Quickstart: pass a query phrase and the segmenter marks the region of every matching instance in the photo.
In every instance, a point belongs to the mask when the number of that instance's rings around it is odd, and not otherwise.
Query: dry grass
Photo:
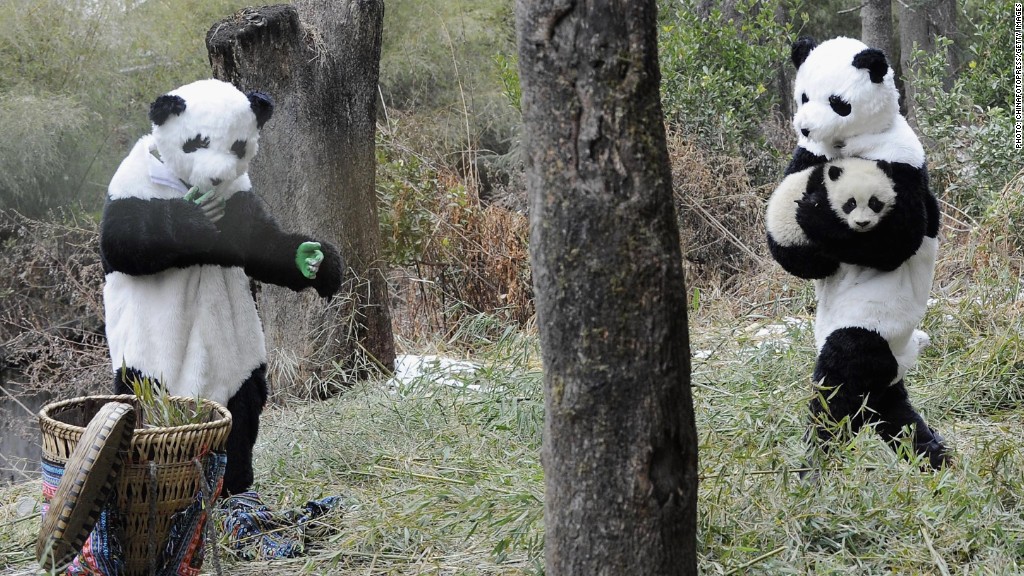
[[[66,397],[97,390],[97,383],[109,384],[109,357],[103,332],[102,283],[103,273],[99,262],[97,226],[91,219],[59,214],[50,222],[27,219],[15,213],[0,211],[0,269],[7,271],[0,278],[0,364],[17,365],[21,372],[20,382],[26,392],[40,391],[55,392]]]

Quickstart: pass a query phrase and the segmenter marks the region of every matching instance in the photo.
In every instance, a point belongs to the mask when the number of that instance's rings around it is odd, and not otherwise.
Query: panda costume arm
[[[824,156],[815,154],[798,145],[794,151],[791,159],[783,175],[787,176],[825,163],[828,159]]]
[[[259,281],[281,286],[298,291],[312,286],[321,297],[331,297],[340,289],[343,270],[343,260],[337,249],[329,242],[319,241],[324,258],[314,278],[306,278],[296,264],[296,251],[301,243],[315,240],[305,235],[284,232],[262,206],[260,199],[252,191],[237,192],[227,202],[224,216],[217,224],[225,240],[235,247],[247,275]]]
[[[814,168],[810,168],[787,176],[773,193],[768,202],[766,214],[767,242],[771,256],[788,272],[803,279],[816,279],[825,278],[835,273],[839,267],[839,261],[829,255],[807,236],[797,220],[798,206],[804,199],[808,181]]]
[[[100,256],[105,273],[120,272],[133,276],[154,274],[173,267],[182,268],[194,265],[209,264],[230,266],[241,263],[241,258],[219,242],[219,233],[216,226],[205,217],[200,208],[191,203],[177,199],[148,199],[128,197],[124,198],[108,198],[104,208],[100,233]]]

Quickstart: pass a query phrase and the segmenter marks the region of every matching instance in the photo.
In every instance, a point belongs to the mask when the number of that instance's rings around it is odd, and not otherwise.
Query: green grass
[[[480,370],[465,383],[482,387],[478,391],[420,381],[397,386],[378,380],[359,385],[334,400],[271,411],[263,421],[256,465],[260,478],[258,490],[278,499],[276,505],[285,508],[302,504],[306,499],[338,494],[350,503],[342,515],[330,520],[330,534],[300,564],[313,573],[369,570],[375,574],[444,573],[477,574],[530,574],[541,558],[542,474],[539,462],[540,432],[543,422],[541,387],[534,340],[510,335],[489,349]]]

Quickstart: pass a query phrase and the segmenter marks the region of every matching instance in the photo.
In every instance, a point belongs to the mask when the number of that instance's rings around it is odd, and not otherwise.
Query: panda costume
[[[817,45],[811,38],[802,38],[793,45],[792,60],[797,69],[793,92],[798,107],[792,123],[799,139],[785,178],[769,200],[766,221],[770,253],[785,270],[799,277],[814,280],[818,303],[814,331],[818,353],[813,380],[823,387],[811,402],[812,428],[825,448],[833,433],[827,421],[837,422],[848,416],[853,432],[871,422],[883,438],[896,449],[904,426],[914,427],[913,449],[937,469],[950,461],[943,437],[929,427],[911,405],[903,379],[929,338],[917,328],[924,316],[936,261],[940,213],[937,202],[929,189],[923,146],[899,112],[897,88],[884,54],[854,39],[838,38]]]
[[[259,131],[273,113],[273,100],[260,92],[243,93],[228,83],[212,79],[191,83],[155,99],[149,112],[153,132],[138,141],[110,181],[100,232],[101,260],[105,274],[104,301],[107,338],[113,367],[115,393],[131,393],[133,379],[150,378],[173,395],[208,398],[228,407],[233,419],[228,444],[224,489],[229,495],[247,490],[253,482],[252,451],[258,431],[258,420],[267,398],[266,366],[268,353],[248,278],[300,290],[311,287],[327,299],[340,290],[343,262],[334,246],[302,234],[283,233],[252,191],[247,167],[258,151]]]

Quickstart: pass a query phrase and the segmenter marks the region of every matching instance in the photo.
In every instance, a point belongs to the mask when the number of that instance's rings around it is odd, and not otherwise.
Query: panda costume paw
[[[229,495],[247,490],[253,482],[252,452],[268,390],[266,379],[267,352],[262,327],[250,289],[250,278],[296,290],[311,288],[327,299],[339,291],[345,268],[340,253],[331,243],[302,234],[283,231],[253,191],[247,170],[258,149],[260,130],[273,114],[273,99],[261,92],[243,93],[229,83],[211,79],[190,83],[157,98],[150,107],[152,133],[140,139],[112,177],[100,229],[100,252],[105,275],[104,296],[105,319],[116,393],[131,392],[131,378],[148,378],[175,395],[208,398],[228,407],[234,420],[228,441],[224,489]],[[296,249],[305,242],[319,242],[323,258],[311,279],[296,265]]]
[[[814,281],[817,300],[815,335],[818,354],[813,377],[818,390],[810,404],[812,437],[828,447],[839,422],[848,422],[853,432],[868,423],[896,450],[908,427],[912,429],[914,453],[925,456],[932,467],[944,466],[951,460],[941,436],[933,431],[910,404],[903,378],[929,340],[917,327],[924,316],[935,267],[939,225],[939,206],[929,190],[923,147],[899,111],[893,72],[882,53],[850,38],[836,38],[819,44],[810,38],[801,38],[792,46],[791,59],[797,70],[794,86],[795,114],[792,122],[799,141],[782,181],[769,200],[766,213],[767,243],[772,256],[788,273]]]

